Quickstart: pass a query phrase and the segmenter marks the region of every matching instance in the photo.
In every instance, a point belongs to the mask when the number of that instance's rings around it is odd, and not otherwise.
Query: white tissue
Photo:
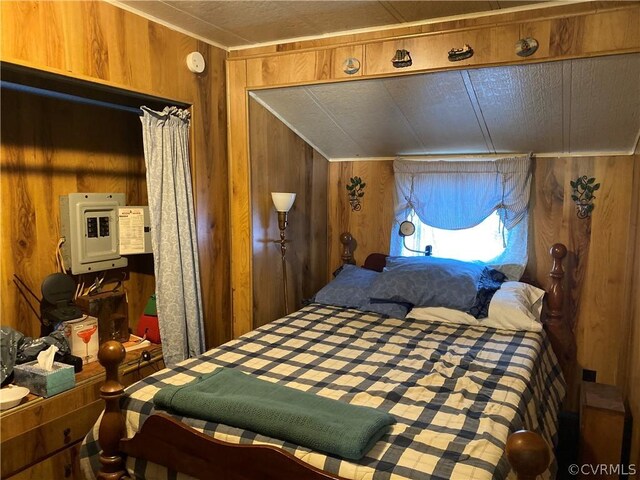
[[[37,355],[37,359],[38,367],[46,371],[50,371],[53,370],[54,354],[59,350],[57,346],[51,345],[49,348],[41,352]]]

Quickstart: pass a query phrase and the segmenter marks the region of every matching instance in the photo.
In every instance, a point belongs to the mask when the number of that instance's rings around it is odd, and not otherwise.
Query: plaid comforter
[[[171,369],[165,369],[129,387],[123,400],[128,436],[132,436],[155,410],[151,398],[161,386],[183,384],[220,366],[236,368],[266,380],[353,404],[364,405],[387,411],[398,421],[363,459],[357,463],[311,451],[305,448],[226,425],[179,417],[182,421],[221,440],[238,443],[262,443],[280,446],[310,464],[343,477],[357,479],[504,479],[512,476],[503,452],[508,434],[523,427],[537,431],[552,445],[557,433],[557,415],[564,393],[564,385],[558,364],[544,333],[511,332],[479,327],[469,327],[416,320],[389,318],[356,310],[312,304],[288,316],[273,322]],[[89,476],[98,466],[97,424],[84,441],[82,455],[83,471]],[[127,466],[134,475],[145,478],[166,477],[166,470],[143,460],[128,458]]]

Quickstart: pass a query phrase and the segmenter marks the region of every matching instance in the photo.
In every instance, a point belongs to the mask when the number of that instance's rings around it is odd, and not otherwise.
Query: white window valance
[[[411,161],[398,159],[393,163],[396,188],[396,203],[395,216],[396,228],[392,229],[390,251],[392,255],[403,255],[403,242],[397,231],[397,225],[415,215],[422,223],[439,229],[456,230],[474,228],[497,210],[502,222],[502,240],[505,248],[502,254],[485,263],[502,271],[512,280],[519,280],[527,263],[528,237],[528,208],[531,179],[531,156],[519,156],[488,161]]]
[[[437,228],[455,230],[473,227],[481,222],[497,209],[505,227],[510,230],[527,215],[531,178],[531,156],[521,156],[487,161],[412,161],[397,159],[394,163],[394,171],[396,187],[396,218],[399,222],[405,219],[412,209],[422,222]]]

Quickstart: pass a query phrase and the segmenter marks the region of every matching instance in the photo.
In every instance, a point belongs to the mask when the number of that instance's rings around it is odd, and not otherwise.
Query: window
[[[435,228],[421,222],[414,211],[408,219],[413,222],[416,227],[416,231],[414,235],[405,238],[401,255],[418,255],[415,250],[423,252],[428,244],[432,246],[432,255],[436,257],[451,258],[467,261],[476,261],[489,262],[499,257],[505,252],[508,233],[505,229],[498,212],[494,211],[483,221],[474,227],[456,230],[451,230]]]
[[[418,255],[430,244],[433,256],[470,261],[480,261],[500,270],[511,279],[519,279],[527,263],[528,206],[531,176],[529,156],[498,159],[494,161],[408,161],[399,159],[394,162],[394,175],[396,186],[396,211],[391,238],[391,255]],[[399,234],[399,225],[406,220],[413,222],[416,228],[415,234],[404,237]]]

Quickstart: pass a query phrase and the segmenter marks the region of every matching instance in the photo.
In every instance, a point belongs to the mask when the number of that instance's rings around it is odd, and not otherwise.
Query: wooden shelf
[[[137,370],[138,366],[142,368],[148,368],[148,363],[155,364],[162,359],[162,345],[152,344],[146,348],[127,352],[125,359],[121,364],[120,373],[121,376],[129,375]],[[98,361],[83,365],[83,370],[75,375],[76,379],[75,389],[89,383],[93,384],[104,379],[104,370]],[[30,393],[19,405],[11,409],[0,412],[0,421],[5,416],[23,407],[32,407],[31,402],[38,401],[43,401],[47,399]],[[151,360],[148,362],[141,362],[140,359],[141,352],[147,350],[151,355]],[[62,391],[59,395],[66,393]],[[139,378],[144,378],[145,374]]]

